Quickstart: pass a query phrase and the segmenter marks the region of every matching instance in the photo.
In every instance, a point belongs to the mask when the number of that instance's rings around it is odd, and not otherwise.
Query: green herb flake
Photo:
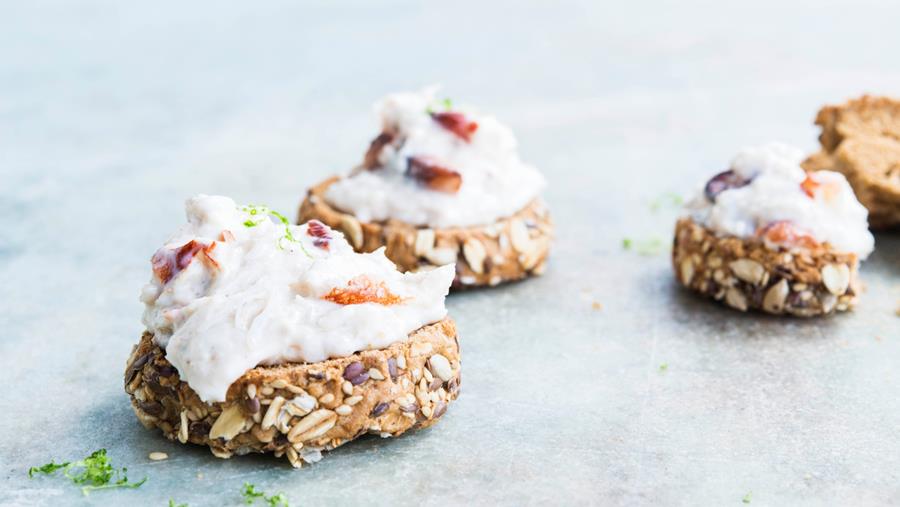
[[[286,495],[283,493],[278,493],[278,494],[265,498],[266,501],[270,507],[290,507]]]
[[[49,463],[38,467],[33,467],[29,468],[28,474],[29,478],[33,478],[35,473],[51,474],[58,470],[69,466],[71,464],[68,462],[57,464],[53,460]]]
[[[451,111],[453,107],[453,101],[449,98],[445,98],[439,101],[439,105],[443,107],[445,111]],[[426,107],[425,112],[426,114],[431,115],[435,113],[435,104],[430,104]]]
[[[622,240],[622,248],[625,250],[631,250],[640,255],[647,256],[652,256],[660,253],[665,249],[665,244],[661,239],[657,238],[633,240],[634,239],[626,238]]]
[[[248,219],[242,224],[249,228],[257,226],[265,220],[269,216],[275,217],[284,227],[284,235],[278,239],[276,243],[279,249],[283,250],[284,246],[283,241],[286,240],[291,243],[297,244],[307,257],[312,258],[301,241],[294,236],[291,230],[291,222],[286,216],[265,206],[250,205],[241,206],[240,210],[247,213],[252,216],[262,216],[259,220]]]
[[[672,192],[667,192],[662,194],[652,201],[650,205],[651,211],[655,213],[664,208],[677,208],[683,205],[684,199],[679,195]]]
[[[247,505],[253,504],[257,498],[264,498],[264,493],[260,491],[257,491],[255,485],[245,482],[242,489],[241,493]]]
[[[82,491],[85,495],[92,491],[104,489],[125,488],[133,489],[142,485],[147,479],[145,478],[138,482],[129,482],[127,475],[127,468],[116,469],[112,465],[107,455],[106,449],[101,449],[94,452],[88,457],[78,461],[58,464],[53,462],[37,467],[31,467],[28,473],[31,478],[36,473],[51,475],[58,470],[63,470],[63,475],[75,484],[82,486]]]
[[[173,499],[169,499],[168,506],[169,507],[188,507],[190,506],[186,503],[176,503]]]
[[[748,492],[742,499],[742,503],[747,504],[751,503],[752,496],[752,492]]]
[[[245,482],[241,491],[245,504],[250,505],[254,504],[257,499],[261,499],[271,507],[289,507],[288,499],[284,493],[280,493],[270,496],[266,496],[265,492],[258,490],[255,485]]]
[[[668,368],[668,364],[667,363],[663,363],[659,365],[659,371],[662,372],[666,372]]]

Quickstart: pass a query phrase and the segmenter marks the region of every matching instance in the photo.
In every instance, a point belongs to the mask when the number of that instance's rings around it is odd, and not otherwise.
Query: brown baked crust
[[[869,223],[874,228],[884,228],[900,226],[900,101],[885,97],[864,96],[839,106],[826,106],[817,114],[816,123],[823,128],[819,138],[824,150],[809,157],[803,164],[806,170],[834,170],[844,174],[853,188],[858,199],[869,211]]]
[[[801,164],[804,170],[808,172],[813,172],[823,170],[834,170],[834,161],[830,154],[824,151],[819,151],[807,157]]]
[[[511,217],[503,218],[490,225],[459,228],[432,229],[419,227],[397,220],[381,222],[361,222],[352,215],[341,211],[326,202],[324,195],[328,187],[340,178],[332,177],[309,189],[298,213],[298,224],[315,218],[335,229],[342,231],[353,247],[360,252],[371,252],[382,246],[386,248],[386,255],[403,271],[412,271],[456,262],[456,276],[452,285],[455,289],[477,286],[492,286],[544,273],[553,230],[547,207],[537,198]]]
[[[397,437],[408,430],[432,426],[445,412],[449,403],[457,397],[460,384],[460,358],[455,322],[448,318],[411,333],[409,339],[378,350],[362,351],[348,357],[307,364],[294,363],[276,366],[260,366],[250,370],[231,385],[224,402],[205,404],[179,376],[177,370],[167,361],[164,350],[154,343],[151,334],[145,332],[128,359],[125,374],[125,388],[138,419],[148,428],[158,427],[168,439],[209,446],[214,455],[223,458],[254,452],[272,452],[278,457],[285,455],[294,467],[318,460],[321,450],[331,450],[366,433]]]
[[[857,279],[858,260],[856,254],[835,252],[828,244],[814,249],[804,248],[771,250],[761,240],[732,237],[719,237],[712,231],[688,218],[682,218],[677,222],[672,253],[673,266],[677,280],[686,287],[741,311],[758,310],[768,313],[810,317],[848,310],[855,305],[859,291]]]
[[[885,137],[900,141],[900,102],[891,98],[865,95],[859,98],[850,100],[840,105],[829,105],[822,108],[818,113],[814,122],[823,128],[819,138],[825,152],[834,152],[843,140],[852,137]]]

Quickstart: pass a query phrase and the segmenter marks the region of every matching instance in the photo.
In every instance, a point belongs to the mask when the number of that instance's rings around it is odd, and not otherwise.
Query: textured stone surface
[[[504,4],[394,2],[340,9],[325,1],[300,7],[277,1],[228,6],[218,3],[8,2],[0,7],[0,367],[0,503],[11,505],[83,505],[79,490],[60,479],[26,479],[26,467],[56,459],[75,459],[103,446],[135,478],[150,477],[139,490],[96,492],[86,499],[96,505],[165,505],[169,498],[195,505],[237,505],[243,481],[288,494],[294,504],[572,504],[737,505],[752,491],[752,505],[885,504],[900,502],[900,317],[900,236],[879,234],[876,253],[860,269],[867,287],[855,312],[821,320],[800,320],[739,314],[678,289],[666,252],[647,257],[621,248],[622,239],[670,241],[675,212],[650,206],[664,192],[689,193],[704,177],[721,170],[739,146],[778,139],[817,149],[812,119],[820,106],[862,93],[900,91],[900,65],[887,50],[899,45],[898,7],[879,3],[787,5],[766,0],[741,8],[720,2]],[[124,361],[141,332],[138,290],[149,276],[149,256],[183,216],[181,201],[194,192],[220,193],[294,213],[306,186],[358,162],[375,130],[369,103],[385,92],[443,80],[449,95],[493,111],[517,131],[523,157],[544,170],[550,183],[546,196],[557,225],[557,241],[545,276],[499,289],[456,294],[448,304],[460,327],[464,375],[462,394],[437,427],[395,440],[367,439],[340,449],[315,466],[298,471],[270,457],[217,460],[204,448],[172,444],[137,423],[120,382]],[[170,459],[150,462],[151,451],[164,451]]]

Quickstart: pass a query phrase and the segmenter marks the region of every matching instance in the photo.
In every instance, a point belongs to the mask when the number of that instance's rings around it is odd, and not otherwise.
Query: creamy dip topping
[[[511,130],[491,116],[484,116],[467,107],[451,107],[448,101],[442,103],[435,100],[435,88],[418,93],[398,93],[387,97],[374,108],[382,123],[382,133],[373,141],[362,165],[351,175],[331,185],[324,198],[332,205],[353,214],[362,221],[379,221],[397,219],[413,224],[434,227],[469,226],[490,223],[519,211],[538,195],[546,182],[539,172],[519,159],[516,140]]]
[[[143,321],[180,375],[206,402],[224,401],[229,386],[252,367],[290,362],[318,362],[329,358],[344,357],[361,350],[382,348],[406,339],[409,333],[423,326],[446,317],[444,301],[455,273],[452,264],[429,271],[403,274],[385,257],[383,248],[368,254],[356,254],[341,233],[315,221],[295,227],[282,216],[263,207],[239,207],[227,197],[199,195],[186,202],[187,223],[153,256],[153,276],[140,295],[145,307]]]
[[[776,142],[764,146],[742,149],[733,160],[730,169],[712,178],[701,193],[687,205],[693,220],[721,234],[744,238],[760,237],[771,247],[811,247],[826,242],[839,251],[855,253],[863,260],[874,248],[874,238],[868,230],[867,210],[860,204],[844,176],[837,172],[821,171],[807,174],[800,166],[803,156],[802,151]]]

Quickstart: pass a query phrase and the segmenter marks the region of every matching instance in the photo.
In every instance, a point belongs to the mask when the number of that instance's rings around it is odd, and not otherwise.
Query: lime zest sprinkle
[[[28,473],[29,477],[33,478],[35,474],[53,475],[57,470],[63,470],[63,476],[71,480],[74,484],[82,485],[82,492],[86,495],[92,491],[106,489],[125,488],[134,489],[141,486],[147,479],[146,477],[138,482],[129,482],[126,466],[119,469],[113,467],[105,449],[99,449],[84,459],[73,462],[56,463],[52,461],[42,466],[29,468]]]
[[[438,105],[443,107],[444,110],[448,112],[452,110],[453,106],[453,102],[451,98],[447,97],[439,101]],[[436,111],[435,104],[430,104],[425,108],[425,113],[429,115],[434,114]]]
[[[291,243],[297,244],[307,257],[312,258],[312,256],[307,250],[301,241],[293,235],[291,228],[292,224],[286,216],[264,205],[255,205],[251,204],[242,206],[239,209],[253,217],[260,217],[255,220],[252,218],[245,221],[243,225],[248,228],[255,227],[270,217],[275,217],[284,227],[284,234],[278,239],[276,243],[279,249],[283,250],[285,240]]]
[[[622,245],[623,250],[632,250],[640,255],[647,256],[657,255],[663,251],[665,247],[665,243],[659,238],[655,238],[634,240],[630,238],[623,238]]]
[[[245,504],[250,505],[254,504],[257,499],[261,499],[271,507],[289,507],[288,499],[284,493],[280,492],[271,496],[266,496],[265,492],[257,489],[256,486],[246,481],[243,485],[241,492]]]
[[[650,203],[650,210],[655,213],[664,208],[677,208],[683,205],[684,201],[682,196],[673,192],[666,192],[661,194]]]

